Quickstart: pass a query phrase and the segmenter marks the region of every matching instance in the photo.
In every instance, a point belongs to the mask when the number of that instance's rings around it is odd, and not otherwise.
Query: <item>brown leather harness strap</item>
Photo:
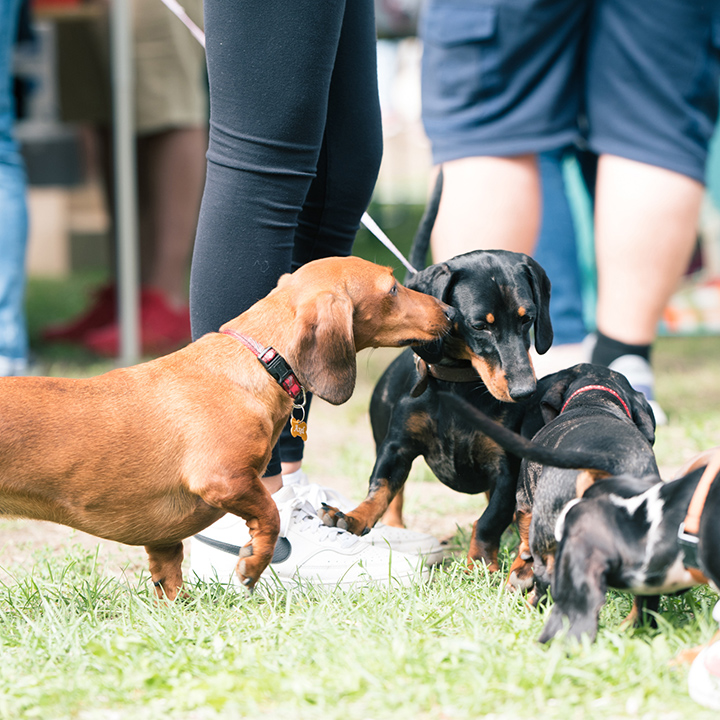
[[[711,485],[720,471],[720,451],[714,454],[710,459],[696,487],[687,510],[685,519],[678,529],[678,543],[683,553],[684,563],[686,568],[696,582],[705,584],[709,581],[701,571],[697,553],[699,541],[698,535],[700,527],[700,522],[705,504]]]
[[[436,364],[430,364],[416,355],[415,360],[416,369],[420,377],[409,393],[413,397],[417,397],[423,393],[427,387],[429,375],[439,380],[450,382],[475,382],[482,381],[481,377],[472,366],[462,367],[455,367]]]
[[[437,379],[450,382],[476,382],[481,379],[480,375],[471,366],[465,367],[453,367],[434,364],[430,364],[428,367],[429,374]]]
[[[706,500],[712,483],[720,470],[720,452],[716,452],[710,460],[703,474],[700,479],[691,500],[684,523],[684,532],[696,535],[699,533],[700,521]]]

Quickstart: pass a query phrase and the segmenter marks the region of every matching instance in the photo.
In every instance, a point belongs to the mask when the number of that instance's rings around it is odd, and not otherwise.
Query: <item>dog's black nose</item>
[[[458,312],[454,307],[448,306],[444,312],[449,321],[452,322],[457,318]]]
[[[517,402],[529,399],[532,396],[536,389],[536,385],[534,382],[531,384],[526,384],[514,386],[509,389],[509,393],[512,400]]]

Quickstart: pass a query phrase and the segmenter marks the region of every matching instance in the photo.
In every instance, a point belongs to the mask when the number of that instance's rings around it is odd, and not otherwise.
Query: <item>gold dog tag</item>
[[[290,431],[292,437],[299,437],[305,442],[307,442],[307,424],[302,420],[297,419],[293,417],[291,419],[291,427]]]

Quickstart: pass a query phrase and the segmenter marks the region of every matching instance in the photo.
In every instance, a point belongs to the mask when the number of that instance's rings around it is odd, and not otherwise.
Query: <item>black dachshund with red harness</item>
[[[625,475],[641,478],[658,476],[658,470],[653,451],[655,423],[651,408],[643,395],[633,389],[623,375],[600,365],[580,364],[540,379],[533,403],[538,407],[544,423],[531,441],[507,429],[460,399],[449,395],[444,398],[448,410],[491,438],[509,453],[523,458],[517,488],[516,517],[520,534],[520,549],[510,569],[508,584],[518,589],[535,588],[531,600],[535,605],[546,592],[552,576],[556,548],[555,523],[563,507],[597,479],[613,475]]]

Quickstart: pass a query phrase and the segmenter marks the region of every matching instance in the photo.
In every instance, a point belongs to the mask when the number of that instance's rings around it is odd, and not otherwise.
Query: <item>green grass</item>
[[[89,551],[71,547],[65,556],[40,558],[31,571],[0,589],[0,718],[149,718],[159,715],[186,718],[278,717],[291,718],[472,718],[481,716],[562,718],[607,717],[684,718],[687,712],[686,669],[669,665],[679,650],[706,639],[712,633],[710,614],[715,598],[707,589],[664,600],[660,630],[618,631],[618,623],[630,607],[629,598],[613,593],[602,614],[602,627],[597,644],[538,646],[535,642],[544,617],[504,591],[500,579],[477,571],[469,575],[458,561],[437,572],[429,584],[410,588],[368,588],[352,592],[321,592],[309,588],[293,591],[261,589],[250,598],[211,584],[191,586],[192,599],[172,605],[155,602],[143,577],[122,583],[106,577]],[[712,714],[693,707],[694,718],[712,718]]]
[[[0,549],[19,560],[0,562],[6,573],[0,587],[0,718],[142,719],[161,716],[187,719],[260,717],[364,720],[370,718],[453,720],[457,718],[620,718],[669,719],[717,717],[691,702],[687,694],[687,667],[669,664],[678,651],[708,640],[717,628],[710,615],[717,596],[707,587],[662,600],[659,630],[646,627],[624,632],[618,629],[632,602],[626,594],[610,592],[595,645],[537,644],[545,610],[529,610],[519,598],[503,590],[502,577],[466,571],[461,559],[467,550],[470,524],[484,506],[482,498],[459,495],[441,486],[420,462],[415,465],[408,488],[405,513],[411,527],[444,522],[453,534],[454,554],[426,586],[334,592],[261,588],[250,598],[214,584],[190,584],[190,599],[172,604],[156,602],[147,571],[134,554],[122,560],[75,541],[12,545],[21,521],[0,522]],[[660,339],[655,352],[659,398],[671,421],[658,431],[656,448],[660,465],[670,474],[693,453],[718,444],[720,437],[720,337]],[[315,402],[306,465],[313,478],[329,486],[337,481],[353,497],[362,498],[374,457],[367,415],[369,392],[393,353],[380,350],[360,357],[357,392],[348,404],[337,408]],[[43,346],[39,333],[44,323],[76,313],[97,276],[87,276],[70,283],[31,280],[28,299],[29,323],[39,368],[52,375],[91,375],[111,367],[76,350]],[[516,533],[507,532],[501,557],[507,567],[515,547]],[[363,254],[397,266],[371,243]],[[417,218],[397,211],[393,221],[413,228]]]

